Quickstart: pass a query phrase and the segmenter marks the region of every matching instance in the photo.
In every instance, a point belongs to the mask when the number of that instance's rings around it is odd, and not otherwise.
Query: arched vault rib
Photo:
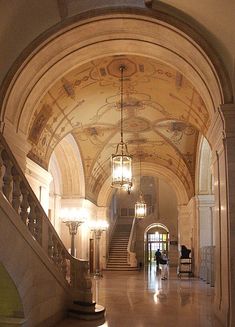
[[[62,197],[85,197],[85,190],[84,173],[79,151],[76,143],[71,135],[67,135],[56,147],[54,153],[60,169],[62,185],[61,186],[62,193]]]
[[[82,65],[109,57],[122,55],[131,56],[136,56],[157,61],[164,66],[173,68],[180,76],[186,77],[196,91],[190,99],[191,102],[197,95],[206,109],[204,119],[208,124],[198,128],[204,135],[215,110],[224,100],[220,82],[216,70],[205,51],[188,36],[183,32],[158,18],[150,17],[122,12],[105,15],[82,20],[62,29],[54,37],[50,38],[43,44],[34,49],[34,54],[26,59],[22,64],[5,94],[3,102],[3,119],[15,133],[27,134],[38,152],[44,158],[43,147],[48,143],[51,151],[57,142],[70,132],[74,125],[70,125],[70,130],[66,130],[66,126],[59,126],[53,138],[50,134],[53,126],[47,117],[51,117],[53,123],[57,123],[58,116],[54,115],[54,107],[47,103],[40,109],[40,104],[46,96],[50,96],[49,102],[54,102],[52,89],[53,85]],[[146,100],[136,99],[151,110],[156,110],[168,118],[180,118],[166,114],[169,108],[176,108],[174,101],[178,101],[182,109],[185,105],[185,113],[181,113],[181,117],[184,122],[193,124],[189,119],[194,119],[196,126],[199,121],[196,116],[202,117],[201,107],[195,106],[191,107],[174,94],[166,106],[167,110],[159,110],[165,106],[160,106],[153,100],[154,106],[149,105]],[[64,82],[62,84],[64,94],[72,101],[74,96],[72,87]],[[64,106],[58,106],[60,110],[69,109],[68,103],[62,103]],[[182,88],[181,78],[177,78],[177,88]],[[50,155],[49,151],[44,165],[47,166]],[[38,153],[33,153],[32,159],[37,157]],[[78,104],[83,106],[82,98]],[[41,136],[42,131],[45,131],[45,135]],[[41,109],[47,114],[42,114]],[[83,118],[86,108],[82,113]],[[81,79],[80,83],[86,81]],[[30,134],[33,130],[37,132]]]
[[[55,38],[43,45],[43,48],[38,48],[33,57],[29,57],[24,69],[20,71],[20,75],[15,80],[3,106],[3,110],[6,114],[6,118],[16,127],[23,132],[26,130],[24,125],[25,121],[30,121],[30,113],[33,108],[37,107],[37,103],[53,83],[79,64],[101,57],[120,53],[137,54],[148,57],[156,58],[177,68],[181,73],[189,78],[201,95],[209,111],[213,114],[214,109],[218,107],[223,101],[220,90],[219,80],[214,69],[205,52],[188,37],[183,33],[167,24],[154,19],[142,16],[126,14],[113,14],[97,18],[97,23],[95,18],[82,21],[78,24],[74,24],[72,28],[65,29]],[[10,108],[14,108],[14,115],[11,115]],[[63,43],[63,48],[57,48]],[[90,30],[94,31],[91,36]],[[23,121],[18,118],[24,117]]]

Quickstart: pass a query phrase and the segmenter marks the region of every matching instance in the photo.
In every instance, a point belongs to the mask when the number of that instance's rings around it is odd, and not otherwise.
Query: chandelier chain
[[[122,154],[123,152],[123,147],[124,143],[123,138],[123,104],[124,106],[123,99],[123,92],[124,86],[123,88],[124,78],[124,74],[125,66],[123,65],[120,66],[121,76],[121,85],[120,92],[121,100],[120,98],[121,102],[120,104],[121,116],[121,138]]]
[[[124,112],[123,114],[124,104],[124,71],[128,68],[123,64],[119,66],[120,74],[120,115],[121,113],[120,130],[121,138],[119,142],[116,147],[116,153],[111,157],[112,169],[112,187],[121,188],[125,188],[129,194],[132,186],[132,156],[128,152],[127,145],[124,141],[123,132],[123,120]],[[119,107],[117,102],[117,108]]]

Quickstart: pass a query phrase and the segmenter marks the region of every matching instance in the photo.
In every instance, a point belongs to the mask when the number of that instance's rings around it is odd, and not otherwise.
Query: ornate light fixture
[[[139,193],[139,198],[137,202],[135,204],[135,217],[138,218],[142,218],[146,217],[147,213],[147,206],[144,200],[143,195],[141,188],[141,154],[140,156],[140,170]]]
[[[120,121],[121,129],[121,140],[117,145],[116,149],[116,153],[112,155],[111,159],[112,169],[112,187],[119,188],[124,188],[129,192],[132,186],[132,156],[130,156],[128,152],[127,145],[123,140],[123,90],[124,70],[127,68],[123,65],[120,66],[121,80],[121,87],[120,94],[121,98],[120,100],[121,122]]]
[[[69,232],[71,236],[71,255],[74,256],[75,256],[75,235],[77,234],[78,228],[85,220],[85,213],[81,210],[83,209],[71,208],[63,208],[62,210],[61,208],[60,216],[62,220],[66,225],[69,229]]]

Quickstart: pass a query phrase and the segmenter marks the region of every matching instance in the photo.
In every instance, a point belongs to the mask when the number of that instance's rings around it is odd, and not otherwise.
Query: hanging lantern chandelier
[[[146,217],[147,213],[147,206],[144,200],[143,195],[141,188],[141,155],[140,157],[140,173],[139,190],[139,198],[137,202],[135,204],[135,217],[138,218],[142,218]]]
[[[120,68],[121,82],[120,97],[120,104],[121,120],[120,125],[121,131],[121,140],[117,145],[115,154],[113,154],[111,158],[112,172],[112,182],[111,186],[117,188],[122,188],[126,189],[129,193],[132,186],[132,156],[130,156],[128,152],[127,145],[123,140],[123,90],[124,74],[124,70],[127,68],[123,65],[121,65]]]

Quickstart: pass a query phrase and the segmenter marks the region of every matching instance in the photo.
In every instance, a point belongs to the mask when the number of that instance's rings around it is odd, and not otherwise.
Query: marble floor
[[[71,319],[66,319],[55,327],[151,327],[156,326],[163,327],[176,327],[180,326],[201,327],[222,327],[214,317],[212,312],[213,288],[198,279],[185,277],[180,280],[176,274],[175,268],[171,268],[168,280],[161,280],[161,276],[157,274],[155,264],[147,269],[139,272],[104,272],[103,278],[93,281],[93,290],[95,299],[97,303],[105,306],[106,310],[105,321],[96,321],[91,322]]]

